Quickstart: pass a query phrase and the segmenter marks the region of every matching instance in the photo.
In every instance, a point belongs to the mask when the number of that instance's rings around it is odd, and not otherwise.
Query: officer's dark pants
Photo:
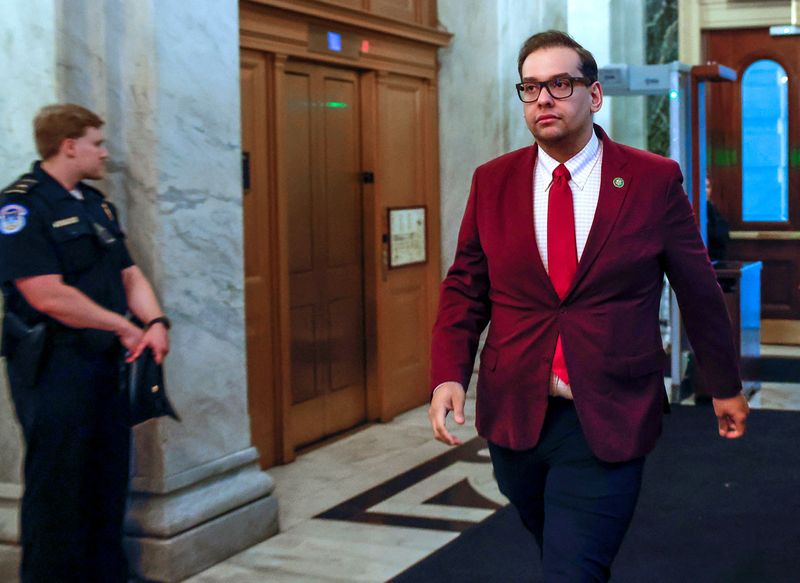
[[[21,515],[21,533],[22,553],[21,578],[23,583],[92,582],[114,583],[127,581],[127,562],[121,545],[129,469],[130,431],[124,421],[122,403],[118,388],[119,376],[118,348],[100,353],[89,353],[76,344],[56,344],[49,352],[36,386],[28,389],[16,387],[11,373],[12,393],[26,443],[24,475],[25,481]]]
[[[573,583],[606,582],[610,577],[610,567],[632,518],[640,489],[644,458],[622,463],[608,463],[598,460],[589,449],[579,423],[573,402],[566,399],[550,398],[540,441],[533,449],[517,451],[489,444],[496,479],[501,491],[516,507],[525,525],[537,540],[541,553],[545,583]]]

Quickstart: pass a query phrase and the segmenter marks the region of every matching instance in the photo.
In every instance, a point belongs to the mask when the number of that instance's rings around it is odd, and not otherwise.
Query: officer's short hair
[[[80,105],[72,104],[56,104],[43,107],[34,118],[34,133],[37,150],[42,159],[47,159],[58,153],[61,143],[66,139],[74,139],[82,137],[89,127],[99,128],[105,123],[98,115]]]
[[[591,52],[586,49],[576,41],[568,34],[564,32],[556,30],[549,30],[535,34],[527,39],[523,44],[518,55],[518,70],[521,80],[522,76],[522,66],[526,58],[532,53],[538,50],[547,48],[562,47],[570,48],[576,51],[580,60],[580,69],[583,76],[588,78],[592,83],[598,80],[598,69],[596,61]]]

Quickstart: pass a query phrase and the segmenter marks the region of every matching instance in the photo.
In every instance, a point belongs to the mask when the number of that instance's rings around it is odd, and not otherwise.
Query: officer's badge
[[[0,208],[0,233],[7,235],[14,234],[22,230],[26,225],[26,217],[28,213],[27,209],[21,205],[17,204],[9,204]]]
[[[101,204],[101,206],[109,220],[114,221],[114,217],[108,204],[104,201]]]

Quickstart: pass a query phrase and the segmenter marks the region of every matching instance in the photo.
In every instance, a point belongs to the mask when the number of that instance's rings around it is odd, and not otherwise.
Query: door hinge
[[[373,184],[374,182],[374,173],[372,172],[362,172],[361,174],[361,178],[362,184]]]

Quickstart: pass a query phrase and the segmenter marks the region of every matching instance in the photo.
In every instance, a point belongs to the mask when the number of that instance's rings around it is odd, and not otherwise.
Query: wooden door
[[[772,37],[766,28],[753,29],[713,30],[703,32],[704,60],[716,61],[738,71],[737,83],[709,87],[708,121],[709,135],[709,173],[716,202],[731,225],[732,237],[729,248],[729,259],[763,261],[761,299],[762,326],[769,342],[771,329],[787,329],[782,324],[792,324],[791,329],[800,330],[800,265],[800,119],[800,37],[790,36]],[[779,72],[777,86],[785,85],[785,121],[753,119],[750,97],[763,98],[746,84],[743,95],[743,77],[752,75],[762,64],[771,65]],[[761,217],[747,209],[753,208],[748,193],[762,186],[768,197],[776,188],[771,177],[776,175],[779,186],[787,189],[787,203],[780,212]],[[764,160],[764,181],[758,178],[760,169],[749,170],[744,182],[742,166],[748,159]],[[771,99],[770,94],[764,93],[763,99]],[[747,134],[743,139],[743,125]]]
[[[362,200],[361,191],[359,82],[356,72],[307,63],[288,61],[285,68],[281,111],[283,131],[281,144],[288,216],[288,255],[291,352],[291,398],[289,431],[291,443],[296,447],[352,427],[366,419]]]
[[[279,264],[276,245],[271,244],[277,236],[277,218],[275,200],[275,173],[269,159],[269,151],[275,148],[270,139],[273,131],[268,113],[270,109],[272,59],[266,55],[253,51],[241,51],[240,70],[243,166],[248,168],[243,196],[244,238],[245,303],[248,375],[248,404],[253,442],[261,456],[261,465],[266,468],[276,464],[282,457],[282,427],[281,410],[279,296],[275,266]]]
[[[435,88],[430,81],[398,75],[370,74],[368,99],[375,104],[365,123],[365,167],[375,171],[374,197],[377,202],[371,210],[377,228],[374,234],[374,248],[382,251],[376,259],[370,292],[376,307],[374,334],[377,398],[371,400],[371,415],[387,421],[401,412],[428,402],[430,338],[441,276],[439,254],[438,161]],[[388,211],[393,207],[424,206],[426,210],[427,234],[427,261],[420,264],[388,269]]]

